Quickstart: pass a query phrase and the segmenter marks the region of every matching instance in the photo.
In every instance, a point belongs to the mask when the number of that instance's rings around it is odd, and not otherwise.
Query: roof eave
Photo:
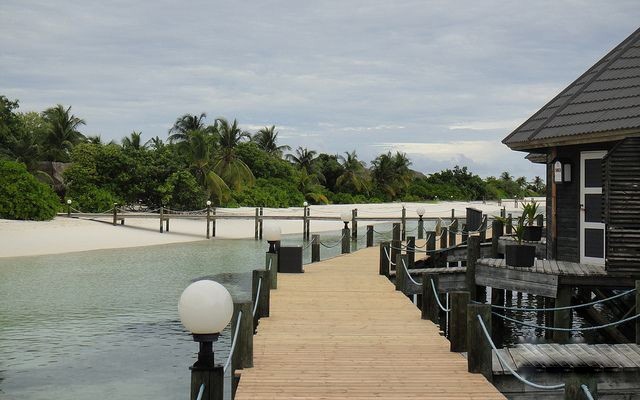
[[[535,152],[540,149],[559,146],[578,145],[583,144],[618,141],[632,135],[636,135],[640,133],[640,128],[634,128],[632,129],[597,132],[585,134],[580,134],[562,137],[558,137],[534,140],[516,143],[504,143],[511,149],[516,151]]]

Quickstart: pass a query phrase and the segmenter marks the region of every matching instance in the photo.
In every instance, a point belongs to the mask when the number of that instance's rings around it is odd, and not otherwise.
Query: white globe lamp
[[[342,211],[341,217],[342,223],[343,221],[345,225],[345,229],[348,228],[348,223],[351,221],[352,217],[352,213],[349,211],[344,211],[343,213]]]
[[[307,201],[304,201],[303,204],[304,207],[308,207],[308,205],[309,205]]]
[[[211,206],[211,204],[212,204],[210,200],[207,200],[206,203],[207,207]]]
[[[423,207],[418,207],[416,211],[418,215],[420,218],[421,220],[422,218],[425,213],[425,208]]]
[[[276,253],[276,243],[281,240],[281,228],[278,226],[269,225],[264,228],[264,232],[263,232],[265,239],[269,244],[269,253]]]
[[[71,199],[67,199],[66,202],[67,205],[71,205],[72,201]]]

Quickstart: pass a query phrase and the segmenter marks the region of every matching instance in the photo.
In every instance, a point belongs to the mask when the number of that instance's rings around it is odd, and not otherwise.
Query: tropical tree
[[[187,158],[190,166],[193,170],[196,178],[199,182],[206,190],[209,198],[213,197],[221,202],[227,199],[231,193],[229,187],[225,182],[215,171],[213,158],[216,146],[215,137],[201,130],[194,130],[186,133],[186,139],[179,144],[179,149]]]
[[[138,150],[145,147],[147,145],[142,145],[141,142],[141,134],[143,133],[139,132],[133,131],[130,135],[129,137],[125,137],[123,138],[121,143],[123,148],[128,149]]]
[[[315,159],[318,152],[304,148],[300,146],[296,150],[295,154],[286,154],[287,161],[288,160],[301,169],[303,169],[309,174],[313,174],[313,162]]]
[[[298,189],[303,195],[305,199],[311,202],[315,203],[328,204],[329,202],[328,198],[322,193],[324,187],[320,184],[316,175],[311,175],[306,172],[306,170],[302,169],[298,178],[297,185]]]
[[[526,179],[526,177],[520,177],[516,179],[515,182],[521,189],[526,189],[528,183]]]
[[[98,134],[94,135],[91,135],[86,137],[86,141],[91,144],[100,145],[104,144],[103,143],[103,142],[100,135]]]
[[[214,170],[224,181],[229,187],[235,190],[240,190],[246,186],[251,186],[255,182],[255,178],[250,168],[237,156],[236,151],[239,144],[251,138],[249,133],[240,129],[236,119],[231,124],[225,118],[217,118],[216,123],[217,129],[216,134],[218,146],[217,152],[214,156]]]
[[[270,127],[265,127],[261,129],[253,136],[252,140],[264,151],[275,156],[282,157],[283,152],[286,150],[291,150],[291,147],[287,145],[277,145],[277,137],[279,132],[275,130],[275,126]]]
[[[145,147],[149,147],[158,150],[164,147],[164,142],[157,136],[152,138],[145,143]]]
[[[394,156],[390,152],[380,155],[372,161],[372,173],[373,179],[380,190],[390,198],[394,199],[400,195],[408,186],[412,177],[411,171],[409,167],[411,163],[404,153],[397,152]]]
[[[44,146],[45,146],[48,160],[53,161],[68,161],[70,152],[73,146],[85,140],[85,137],[79,132],[78,128],[87,123],[83,120],[70,113],[71,106],[65,109],[63,105],[59,104],[54,107],[45,110],[43,114],[45,120],[48,124],[48,131],[44,139]]]
[[[500,176],[500,180],[501,179],[504,181],[512,181],[512,177],[510,173],[506,171],[502,173]]]
[[[345,152],[345,156],[340,155],[338,158],[341,162],[344,172],[337,178],[336,183],[339,188],[353,188],[357,193],[364,192],[368,193],[369,189],[369,182],[366,169],[364,163],[358,160],[356,152],[355,150],[351,152]]]
[[[200,115],[192,114],[187,113],[178,118],[172,127],[169,131],[170,134],[168,138],[171,143],[187,140],[187,133],[191,131],[201,130],[205,130],[205,125],[204,121],[206,118],[206,113],[201,113]]]

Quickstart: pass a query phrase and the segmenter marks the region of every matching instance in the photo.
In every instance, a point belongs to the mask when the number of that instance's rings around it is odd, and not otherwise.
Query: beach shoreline
[[[107,249],[137,247],[206,240],[206,224],[204,220],[171,219],[169,232],[159,233],[159,221],[155,219],[127,219],[124,225],[113,226],[109,217],[96,219],[57,217],[50,221],[28,221],[0,220],[0,258],[44,255]],[[501,207],[497,202],[441,202],[437,203],[392,203],[370,204],[328,205],[310,206],[311,215],[338,216],[345,211],[357,208],[360,216],[391,217],[400,217],[403,204],[406,208],[408,217],[417,217],[416,211],[420,206],[425,208],[425,217],[431,218],[436,217],[449,218],[453,209],[457,217],[463,217],[467,207],[473,207],[493,215],[499,214]],[[223,219],[216,222],[216,239],[245,239],[254,237],[254,223],[253,219],[241,220],[227,220]],[[264,226],[273,225],[279,226],[283,234],[296,234],[302,232],[302,220],[264,220]],[[341,221],[315,221],[311,222],[311,233],[318,233],[342,229]],[[265,215],[302,215],[302,208],[265,209]],[[251,215],[255,212],[255,208],[244,207],[236,209],[218,209],[220,214],[236,214]],[[508,212],[518,211],[514,204],[505,204]],[[361,231],[366,228],[360,225]]]

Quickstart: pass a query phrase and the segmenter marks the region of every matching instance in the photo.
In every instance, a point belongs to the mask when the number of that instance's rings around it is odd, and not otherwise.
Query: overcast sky
[[[496,175],[505,169],[516,175],[544,175],[542,168],[523,159],[524,153],[508,151],[499,141],[634,30],[640,20],[638,1],[401,1],[397,0],[333,1],[62,1],[0,0],[0,94],[20,99],[21,111],[42,110],[57,103],[72,105],[73,113],[87,121],[84,134],[100,134],[103,139],[119,139],[134,130],[141,131],[145,140],[157,135],[163,138],[179,114],[206,112],[210,121],[219,116],[237,119],[244,128],[252,131],[273,123],[279,128],[281,140],[293,147],[300,145],[331,153],[355,150],[366,162],[382,151],[399,150],[409,153],[414,169],[428,173],[460,164],[483,176]]]

